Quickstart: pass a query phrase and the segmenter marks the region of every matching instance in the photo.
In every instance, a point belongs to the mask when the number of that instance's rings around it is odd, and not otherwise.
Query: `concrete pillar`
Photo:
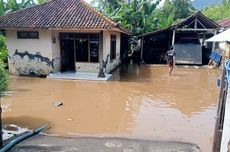
[[[101,67],[103,63],[103,61],[102,63],[103,59],[103,31],[100,31],[99,36],[99,60]]]
[[[212,47],[212,51],[214,51],[216,44],[216,42],[213,42]],[[214,31],[214,37],[217,33],[217,30]]]
[[[104,78],[105,77],[103,63],[103,31],[100,31],[99,36],[99,57],[100,67],[98,75],[98,77]]]

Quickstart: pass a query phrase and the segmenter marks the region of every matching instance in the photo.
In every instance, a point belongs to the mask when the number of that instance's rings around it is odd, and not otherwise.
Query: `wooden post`
[[[143,47],[144,39],[144,35],[141,40],[141,63],[143,63]]]
[[[225,108],[224,108],[226,100],[227,92],[227,83],[225,78],[226,70],[224,66],[222,69],[222,73],[221,80],[219,96],[217,108],[217,113],[215,126],[214,135],[213,143],[212,152],[216,152],[220,151],[221,140],[223,128],[223,123],[224,119],[223,114]]]
[[[216,42],[213,42],[212,47],[212,51],[214,51],[216,44]],[[217,30],[214,31],[214,37],[217,33]]]
[[[195,20],[194,29],[197,29],[197,24],[198,20],[196,16]]]
[[[175,41],[175,39],[176,29],[173,30],[172,41],[172,45],[174,45]]]

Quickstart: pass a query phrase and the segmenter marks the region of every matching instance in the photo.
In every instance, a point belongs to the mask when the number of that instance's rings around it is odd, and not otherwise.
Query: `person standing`
[[[173,68],[175,64],[175,59],[176,55],[175,51],[174,46],[171,46],[167,53],[167,62],[169,69],[169,76],[173,75],[172,74]]]

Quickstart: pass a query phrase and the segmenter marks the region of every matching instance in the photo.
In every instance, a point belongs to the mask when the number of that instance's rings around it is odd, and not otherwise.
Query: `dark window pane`
[[[81,33],[76,33],[75,37],[78,38],[83,39],[85,39],[83,38],[88,39],[88,34],[83,33],[85,34]]]
[[[78,39],[80,40],[75,40],[76,54],[76,61],[84,62],[88,62],[88,40],[82,39]]]
[[[17,33],[17,37],[20,39],[39,39],[39,32],[37,31],[18,31]]]
[[[6,31],[3,29],[1,29],[0,32],[1,35],[6,36]]]
[[[116,35],[111,35],[111,42],[110,46],[111,44],[110,51],[110,60],[116,59]]]
[[[111,40],[116,41],[116,35],[111,35]]]
[[[98,54],[99,50],[98,52],[99,48],[99,41],[97,40],[90,40],[90,61],[93,62],[98,62]]]
[[[99,34],[89,34],[89,38],[92,39],[99,39]]]
[[[60,33],[60,39],[66,39],[73,40],[75,36],[75,34],[73,33]]]

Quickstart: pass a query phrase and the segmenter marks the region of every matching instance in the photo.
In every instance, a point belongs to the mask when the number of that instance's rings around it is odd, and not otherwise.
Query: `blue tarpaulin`
[[[223,56],[219,55],[221,54],[216,51],[212,51],[212,52],[209,58],[218,64],[220,64],[222,57]]]

